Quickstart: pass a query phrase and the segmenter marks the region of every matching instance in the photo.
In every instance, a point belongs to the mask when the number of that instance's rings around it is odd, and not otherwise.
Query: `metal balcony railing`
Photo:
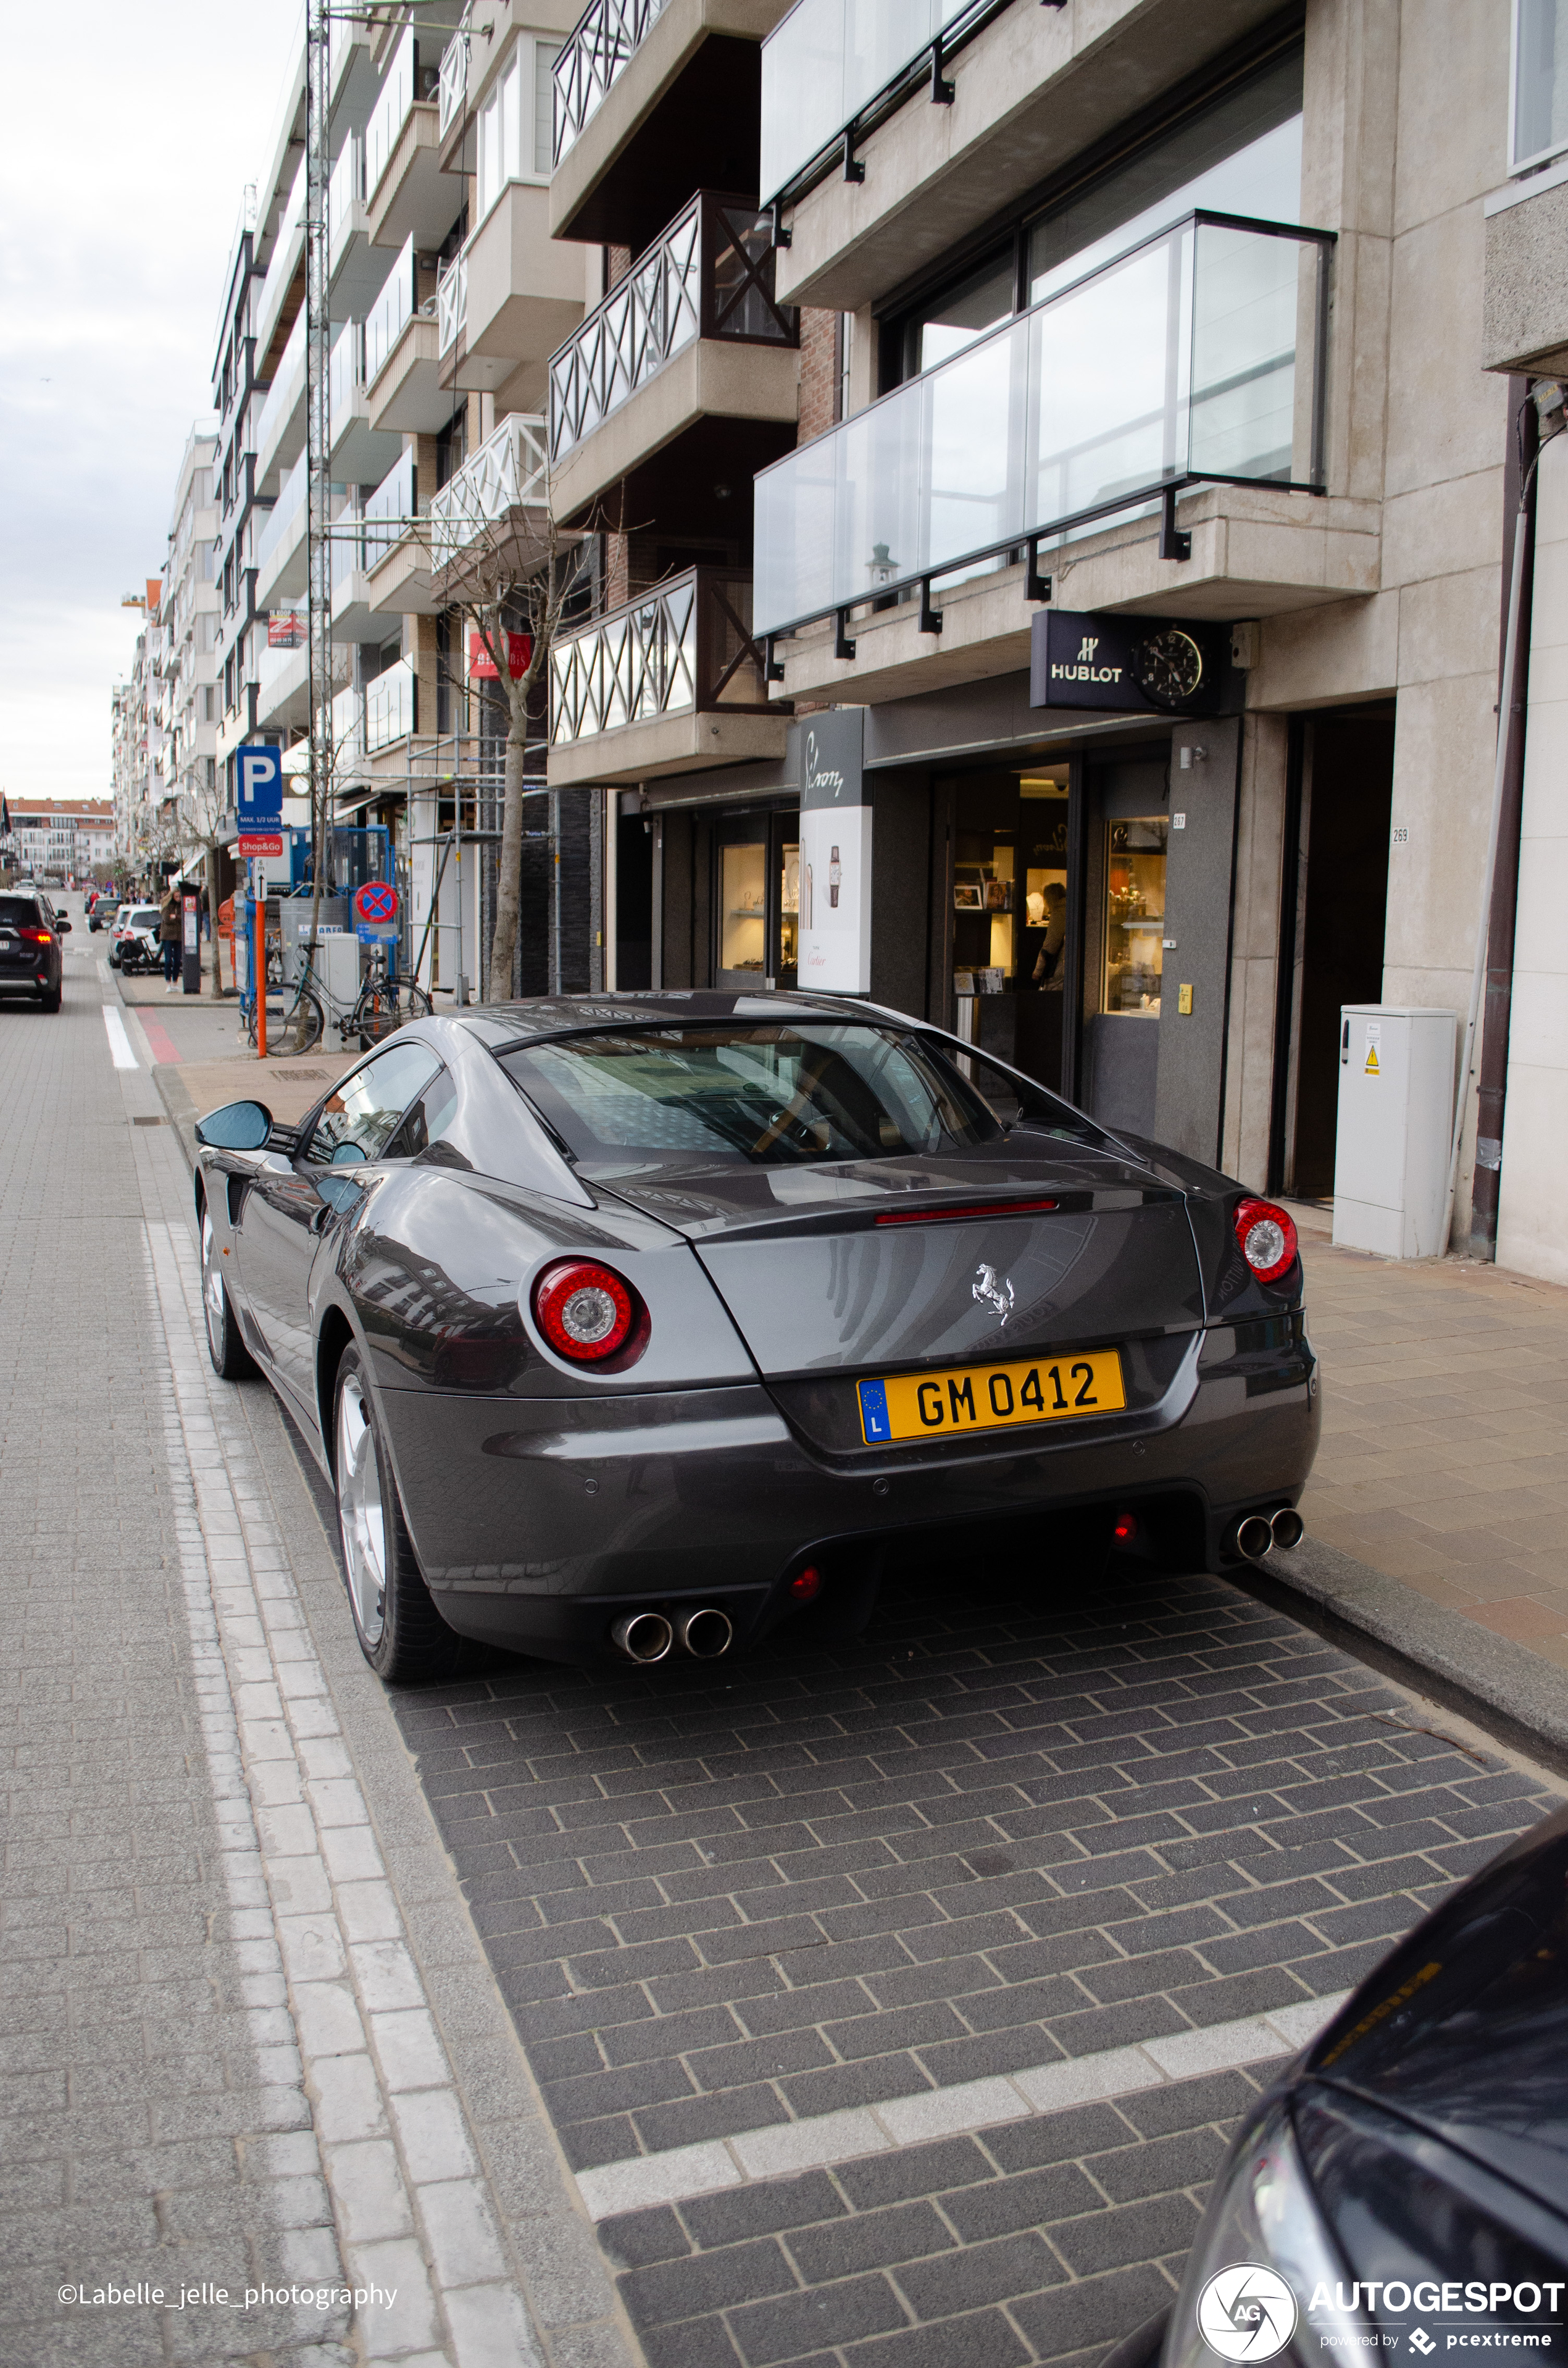
[[[505,418],[430,502],[431,565],[437,572],[503,527],[511,512],[534,507],[544,513],[549,504],[549,467],[542,417],[515,413]]]
[[[668,0],[594,0],[562,49],[555,63],[552,164],[556,168],[579,137],[668,4]]]
[[[458,28],[441,55],[438,91],[438,135],[443,142],[464,109],[466,100],[470,44],[471,6],[465,9]]]
[[[775,302],[771,223],[749,200],[700,190],[551,358],[550,368],[551,455],[558,462],[691,342],[699,337],[785,346],[798,344],[798,313]]]
[[[438,273],[437,293],[437,358],[444,358],[452,348],[466,327],[466,292],[467,256],[465,251],[460,253]]]
[[[1323,418],[1332,233],[1199,211],[1165,229],[765,470],[756,479],[756,631],[768,638],[836,612],[842,655],[850,609],[923,586],[923,630],[941,630],[928,597],[932,579],[1024,548],[1035,567],[1040,540],[1163,497],[1167,555],[1177,555],[1173,502],[1177,487],[1203,481],[1324,491]]]
[[[551,683],[551,746],[567,746],[631,724],[691,712],[768,712],[765,656],[752,632],[752,579],[745,572],[702,567],[667,580],[644,596],[555,638],[550,655]]]

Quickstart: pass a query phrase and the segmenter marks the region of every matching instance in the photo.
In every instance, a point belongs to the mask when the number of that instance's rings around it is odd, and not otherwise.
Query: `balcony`
[[[280,216],[275,244],[255,313],[255,350],[265,357],[269,352],[297,274],[302,270],[305,251],[306,166],[302,158]]]
[[[437,297],[433,273],[421,270],[412,236],[404,244],[384,288],[365,322],[365,370],[368,425],[377,433],[409,432],[435,433],[448,422],[453,407],[452,397],[440,384],[437,347]]]
[[[722,188],[750,188],[754,180],[760,113],[760,40],[785,12],[787,0],[594,0],[564,44],[556,62],[551,233],[553,237],[642,246],[697,181]]]
[[[582,249],[548,236],[549,193],[537,184],[509,180],[443,277],[438,293],[442,381],[452,389],[493,393],[500,408],[539,409],[544,397],[546,364],[583,319],[584,268]]]
[[[366,380],[367,341],[365,324],[356,320],[345,323],[335,336],[329,357],[329,448],[333,480],[355,484],[377,482],[397,458],[401,446],[398,435],[371,428]]]
[[[551,729],[547,772],[551,784],[636,782],[664,774],[783,754],[787,720],[768,702],[764,654],[751,632],[752,581],[744,572],[699,567],[668,580],[646,594],[556,638],[551,650]]]
[[[550,533],[550,480],[543,418],[515,414],[503,421],[430,502],[429,547],[433,586],[442,603],[463,598],[476,571],[515,577],[526,573],[547,553]]]
[[[461,209],[461,185],[440,172],[437,69],[423,63],[421,43],[410,27],[394,51],[365,135],[365,181],[368,230],[372,245],[396,248],[411,238],[422,248],[438,247]]]
[[[418,518],[416,467],[413,451],[406,449],[384,480],[365,501],[366,592],[369,606],[379,614],[437,613],[442,606],[432,586],[427,529]]]
[[[1037,6],[1027,0],[799,0],[762,49],[761,199],[782,199],[790,245],[779,259],[778,293],[794,303],[855,311],[926,268],[1123,126],[1134,110],[1212,65],[1217,54],[1270,20],[1273,0],[1228,0],[1221,14],[1185,0],[1099,0],[1091,7]]]
[[[264,612],[280,602],[286,605],[305,596],[307,575],[306,542],[307,531],[308,454],[302,450],[282,485],[277,502],[261,525],[256,544],[256,608]]]
[[[470,35],[465,27],[459,29],[441,56],[438,85],[438,142],[442,146],[461,119],[466,108],[470,43]]]
[[[372,247],[365,196],[366,150],[362,135],[350,131],[330,178],[328,191],[330,302],[334,319],[350,315],[362,319],[388,277],[386,251]]]
[[[364,700],[364,746],[367,754],[373,754],[399,741],[411,737],[416,729],[416,681],[412,660],[401,658],[366,687]]]
[[[550,366],[551,448],[558,517],[569,520],[690,431],[701,429],[703,479],[732,472],[744,478],[795,440],[799,324],[794,312],[775,302],[769,224],[749,200],[699,192],[553,357]]]
[[[290,469],[303,448],[306,435],[306,393],[307,390],[306,312],[302,305],[256,420],[255,479],[258,487],[267,482],[277,468]]]
[[[997,330],[763,472],[756,485],[757,633],[777,636],[833,617],[839,671],[854,654],[851,613],[874,601],[873,620],[918,591],[923,634],[944,630],[931,601],[933,579],[1002,564],[1044,540],[1160,501],[1167,518],[1147,588],[1108,605],[1149,605],[1179,596],[1183,613],[1244,617],[1369,588],[1342,552],[1340,582],[1325,552],[1326,507],[1298,497],[1324,491],[1323,416],[1331,234],[1195,213]],[[1175,575],[1175,494],[1203,484],[1256,490],[1229,505],[1229,526]],[[821,671],[822,650],[814,645],[806,672]]]

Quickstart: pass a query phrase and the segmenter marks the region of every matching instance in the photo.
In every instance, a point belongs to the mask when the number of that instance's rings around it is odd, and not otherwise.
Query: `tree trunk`
[[[490,962],[489,999],[493,1002],[511,1001],[519,916],[521,855],[523,831],[528,692],[535,670],[531,665],[524,677],[507,682],[510,719],[505,762],[504,810],[498,867],[495,918]]]

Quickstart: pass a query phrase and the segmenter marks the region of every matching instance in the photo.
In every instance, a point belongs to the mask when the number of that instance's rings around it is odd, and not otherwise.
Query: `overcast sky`
[[[216,316],[245,181],[260,174],[301,0],[80,0],[62,17],[47,8],[20,9],[9,19],[7,133],[0,145],[0,787],[16,799],[110,795],[110,688],[128,669],[142,618],[119,603],[164,566],[175,475],[192,422],[209,413]]]

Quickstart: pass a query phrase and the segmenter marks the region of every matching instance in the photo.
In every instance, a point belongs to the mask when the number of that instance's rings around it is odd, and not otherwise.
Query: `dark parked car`
[[[61,1008],[62,979],[62,935],[72,928],[68,918],[56,915],[47,897],[36,892],[0,894],[0,995],[27,994],[39,1001],[45,1011],[57,1012]]]
[[[260,1104],[235,1103],[200,1121],[196,1186],[210,1349],[225,1376],[262,1364],[334,1481],[359,1642],[387,1677],[441,1668],[458,1634],[549,1656],[715,1654],[798,1614],[862,1622],[889,1539],[948,1530],[972,1554],[999,1517],[1025,1526],[1046,1585],[1079,1585],[1112,1543],[1192,1569],[1293,1541],[1318,1431],[1317,1376],[1301,1315],[1301,1271],[1290,1217],[1187,1158],[1103,1130],[1044,1089],[933,1028],[846,998],[703,993],[548,999],[414,1022],[331,1090],[297,1129],[274,1126]]]
[[[1505,2351],[1562,2362],[1568,2343],[1568,1810],[1539,1824],[1453,1894],[1377,1968],[1244,2126],[1214,2190],[1167,2326],[1153,2321],[1113,2354],[1121,2368],[1161,2357],[1164,2368],[1211,2368],[1215,2359],[1306,2362]]]

